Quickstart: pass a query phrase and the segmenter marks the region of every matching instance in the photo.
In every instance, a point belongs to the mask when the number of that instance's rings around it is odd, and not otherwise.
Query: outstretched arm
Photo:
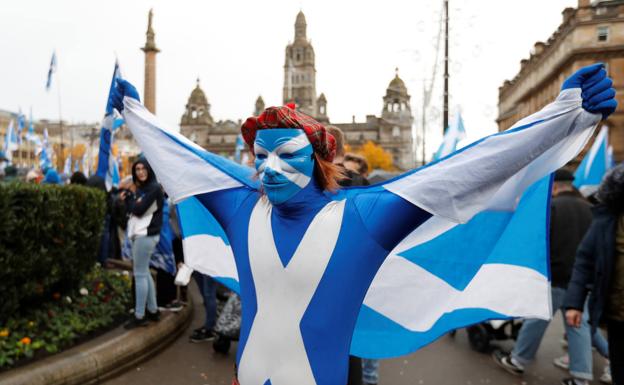
[[[549,173],[563,166],[580,152],[591,136],[598,122],[614,111],[617,105],[612,84],[601,64],[596,64],[579,70],[564,82],[561,92],[555,101],[540,111],[522,120],[508,130],[485,138],[440,160],[408,173],[383,185],[346,192],[353,195],[363,217],[380,218],[384,220],[366,222],[372,235],[377,238],[395,240],[385,233],[390,229],[396,229],[399,234],[410,232],[423,222],[422,211],[456,223],[465,223],[478,213],[486,209],[508,210],[513,209],[526,188]],[[420,209],[407,209],[410,205]]]
[[[178,202],[186,197],[202,195],[205,199],[201,199],[214,214],[225,221],[235,211],[237,202],[241,201],[241,195],[247,195],[257,190],[257,182],[252,179],[253,169],[235,163],[207,151],[180,134],[169,129],[141,104],[135,87],[125,80],[119,80],[117,85],[111,93],[111,104],[121,112],[127,125],[156,174],[157,178],[174,202]],[[214,195],[214,199],[210,199],[209,195]]]

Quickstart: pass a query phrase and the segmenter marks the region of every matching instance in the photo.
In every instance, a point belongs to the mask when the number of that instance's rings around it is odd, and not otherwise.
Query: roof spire
[[[306,31],[307,25],[306,21],[305,16],[302,11],[299,11],[296,18],[295,27],[295,40],[300,39],[306,39]]]

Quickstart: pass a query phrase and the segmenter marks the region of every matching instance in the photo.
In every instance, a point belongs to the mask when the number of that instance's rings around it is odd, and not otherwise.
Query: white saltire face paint
[[[271,203],[278,204],[285,202],[310,183],[314,171],[313,148],[303,130],[299,129],[282,128],[258,130],[254,146],[254,151],[256,155],[255,165],[268,198]]]

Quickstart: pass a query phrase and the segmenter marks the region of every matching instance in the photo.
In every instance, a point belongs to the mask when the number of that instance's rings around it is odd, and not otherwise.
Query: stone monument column
[[[148,17],[148,27],[146,33],[146,41],[145,46],[140,49],[145,53],[145,67],[144,90],[143,98],[144,104],[147,109],[154,114],[156,114],[156,54],[161,51],[156,46],[154,38],[155,34],[152,28],[153,10],[150,9]]]

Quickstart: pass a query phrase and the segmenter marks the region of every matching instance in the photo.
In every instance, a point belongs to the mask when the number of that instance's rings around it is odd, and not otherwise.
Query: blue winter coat
[[[597,206],[592,209],[593,213],[593,221],[578,249],[571,279],[568,285],[564,305],[566,309],[572,309],[583,310],[588,291],[591,291],[588,305],[591,326],[595,328],[604,321],[603,317],[605,308],[608,298],[615,257],[615,234],[617,227],[618,216],[604,206]]]

